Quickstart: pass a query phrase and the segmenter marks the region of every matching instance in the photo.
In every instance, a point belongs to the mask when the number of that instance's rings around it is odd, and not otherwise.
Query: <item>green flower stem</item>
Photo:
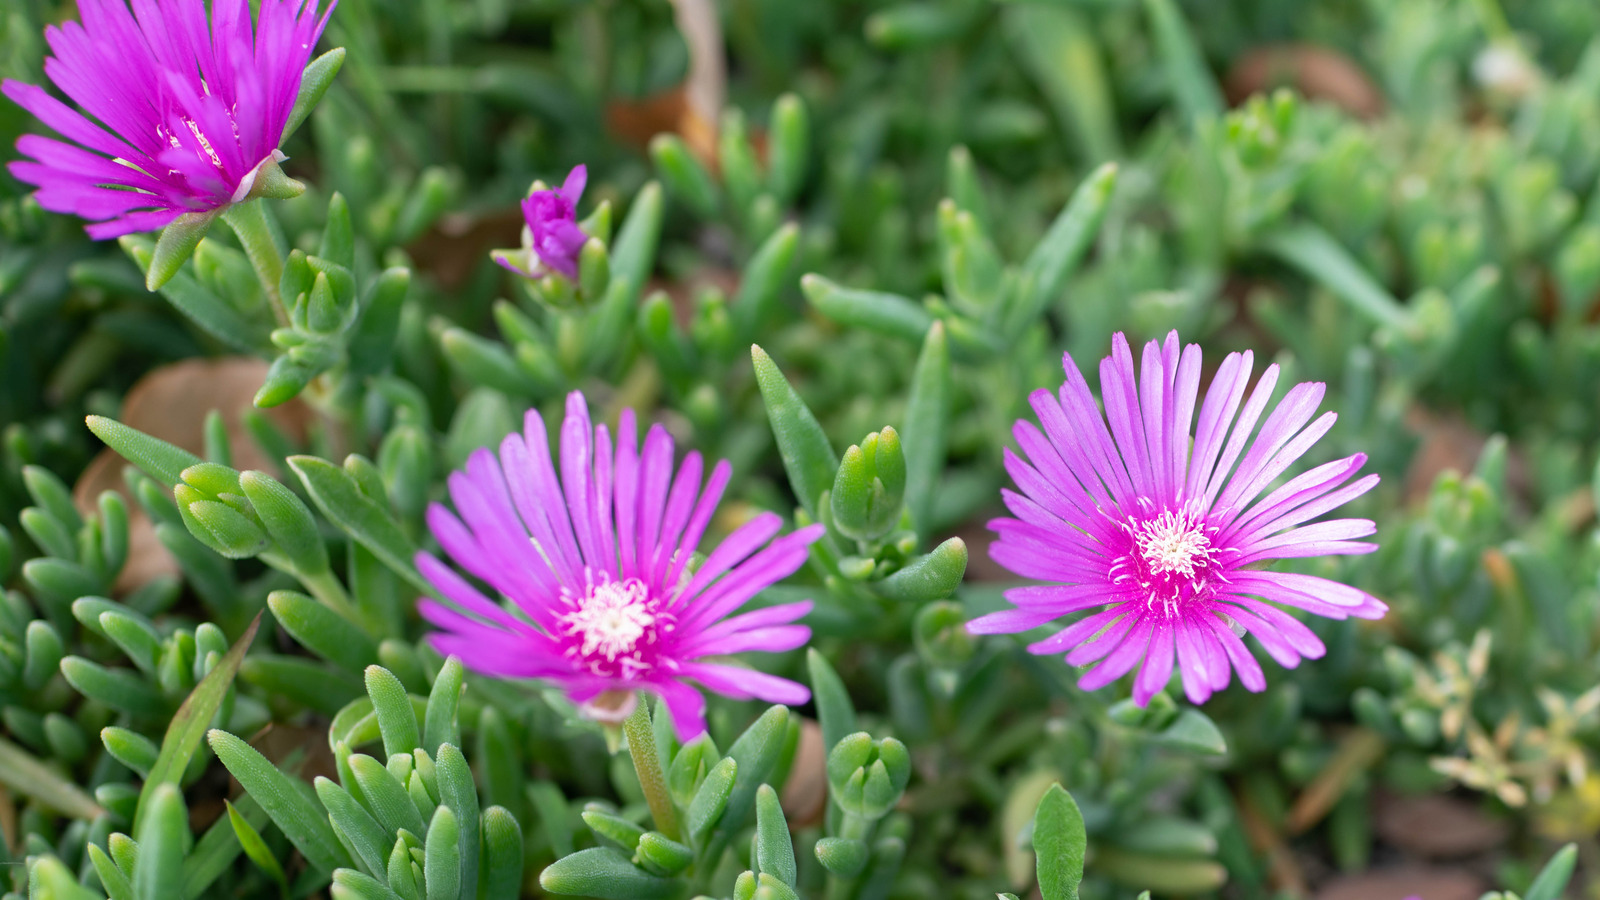
[[[280,324],[288,325],[288,317],[279,294],[279,288],[284,262],[283,254],[276,242],[260,200],[253,200],[229,206],[222,214],[223,219],[236,234],[260,281],[264,292]]]
[[[1499,3],[1495,0],[1473,0],[1472,5],[1476,8],[1482,25],[1488,37],[1495,41],[1508,41],[1514,38],[1514,33]]]
[[[656,750],[646,695],[640,693],[635,710],[625,720],[624,727],[630,752],[639,780],[658,831],[669,839],[678,840],[680,832],[676,813]]]
[[[342,585],[330,570],[314,575],[295,573],[309,593],[320,602],[359,626],[366,627],[363,617],[355,607]]]
[[[871,835],[876,821],[854,813],[845,812],[838,830],[839,837],[868,841]]]

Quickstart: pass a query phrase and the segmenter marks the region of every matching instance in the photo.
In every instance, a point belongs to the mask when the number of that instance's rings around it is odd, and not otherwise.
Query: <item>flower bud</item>
[[[635,853],[634,861],[644,869],[658,875],[669,876],[683,871],[694,860],[694,851],[689,847],[668,838],[656,831],[650,831],[642,834],[638,841]]]
[[[913,625],[913,637],[918,653],[929,666],[940,668],[957,668],[970,660],[976,648],[975,640],[965,627],[967,616],[961,604],[950,601],[936,601],[923,606],[916,616]]]
[[[843,738],[830,752],[827,766],[830,785],[835,801],[847,812],[873,819],[886,815],[899,800],[909,779],[910,771],[909,755],[904,745],[893,737],[874,742],[864,731]]]
[[[269,547],[268,537],[259,525],[232,507],[220,501],[207,498],[203,493],[187,484],[178,484],[174,492],[184,524],[193,535],[208,547],[222,556],[233,559],[247,558],[258,554]]]

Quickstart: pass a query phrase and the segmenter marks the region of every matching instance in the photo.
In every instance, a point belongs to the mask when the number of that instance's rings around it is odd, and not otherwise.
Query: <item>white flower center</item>
[[[584,656],[600,655],[613,662],[620,656],[632,653],[640,640],[656,623],[658,617],[651,607],[648,589],[644,582],[635,577],[620,581],[607,581],[594,585],[580,598],[575,598],[574,609],[559,618],[568,626],[568,633],[581,638],[580,653]]]
[[[1199,523],[1188,518],[1168,511],[1136,528],[1134,536],[1139,550],[1152,575],[1175,574],[1188,578],[1195,577],[1197,564],[1206,561],[1212,553],[1211,544]]]

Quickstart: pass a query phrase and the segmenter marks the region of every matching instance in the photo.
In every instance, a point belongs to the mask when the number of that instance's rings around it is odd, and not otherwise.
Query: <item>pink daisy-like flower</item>
[[[1163,344],[1147,343],[1137,381],[1130,346],[1120,332],[1100,367],[1104,418],[1070,354],[1063,360],[1067,378],[1057,397],[1041,389],[1029,398],[1044,429],[1020,420],[1013,433],[1026,459],[1006,450],[1006,466],[1021,492],[1002,491],[1013,518],[996,519],[992,558],[1019,575],[1057,583],[1011,589],[1005,596],[1015,606],[968,623],[977,634],[1024,632],[1074,612],[1098,610],[1028,648],[1036,654],[1063,652],[1069,665],[1099,663],[1078,682],[1086,691],[1101,688],[1139,666],[1132,696],[1141,706],[1167,685],[1176,660],[1187,696],[1197,704],[1228,685],[1233,668],[1250,691],[1265,689],[1264,672],[1240,638],[1247,631],[1285,668],[1326,651],[1315,634],[1278,604],[1337,619],[1382,617],[1386,604],[1360,590],[1320,577],[1262,570],[1268,560],[1371,552],[1377,546],[1355,540],[1376,531],[1370,520],[1338,519],[1306,524],[1370,490],[1379,480],[1375,473],[1346,484],[1367,459],[1362,453],[1316,467],[1261,497],[1262,492],[1331,428],[1337,416],[1330,411],[1312,421],[1325,385],[1307,382],[1292,387],[1250,440],[1277,383],[1278,367],[1269,365],[1245,401],[1253,354],[1231,354],[1222,362],[1201,405],[1191,446],[1190,429],[1197,405],[1201,367],[1200,346],[1180,347],[1176,331]]]
[[[209,22],[205,0],[132,0],[131,11],[126,0],[78,0],[81,20],[45,28],[45,37],[54,55],[45,60],[45,73],[83,112],[76,111],[38,86],[7,80],[2,92],[73,144],[31,134],[18,139],[17,149],[32,160],[9,163],[13,176],[37,187],[36,198],[44,208],[89,219],[88,233],[97,240],[164,227],[183,214],[213,211],[246,198],[262,165],[284,159],[278,148],[299,93],[303,70],[334,6],[319,12],[319,0],[263,0],[253,29],[248,0],[212,0]]]
[[[525,277],[533,278],[554,270],[570,279],[578,278],[578,256],[588,237],[576,223],[576,207],[586,187],[587,173],[585,165],[578,165],[570,171],[561,188],[533,191],[521,204],[525,219],[522,248],[518,251],[494,251],[491,256],[501,266]]]
[[[690,564],[730,477],[728,462],[717,462],[702,488],[702,457],[691,451],[674,473],[674,442],[660,424],[651,427],[640,449],[632,410],[622,412],[615,449],[605,425],[592,426],[583,394],[572,392],[561,429],[559,471],[550,454],[545,425],[537,410],[527,412],[524,433],[506,436],[497,456],[484,447],[448,480],[456,515],[436,503],[427,514],[432,533],[456,563],[512,601],[516,611],[507,611],[429,553],[417,554],[418,569],[456,608],[424,599],[418,611],[441,630],[430,638],[439,652],[458,655],[468,667],[496,677],[544,679],[558,684],[591,714],[605,719],[607,706],[591,702],[611,692],[649,691],[665,700],[680,736],[687,740],[704,731],[704,698],[688,679],[726,696],[795,705],[807,702],[809,690],[796,682],[712,659],[745,651],[786,651],[806,644],[810,628],[794,623],[812,608],[809,601],[777,605],[730,617],[759,592],[796,571],[824,529],[816,524],[777,538],[783,520],[771,512],[758,515],[725,538],[695,569]]]

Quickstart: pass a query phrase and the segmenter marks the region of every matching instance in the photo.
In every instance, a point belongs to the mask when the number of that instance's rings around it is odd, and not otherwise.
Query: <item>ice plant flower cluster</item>
[[[81,111],[73,109],[38,86],[7,80],[2,92],[72,143],[32,134],[19,138],[17,148],[28,159],[8,165],[15,178],[38,187],[36,198],[43,208],[89,219],[88,233],[99,240],[164,227],[183,214],[212,212],[248,197],[263,169],[284,159],[279,147],[299,94],[304,69],[334,5],[319,10],[321,0],[262,0],[254,26],[248,0],[212,0],[208,22],[206,0],[134,0],[130,10],[127,0],[79,0],[80,19],[44,30],[52,55],[45,60],[45,74]]]
[[[540,277],[550,271],[558,272],[569,279],[577,279],[579,253],[589,237],[576,224],[576,207],[586,187],[587,171],[583,164],[571,169],[561,188],[535,190],[521,203],[524,216],[523,247],[518,251],[494,251],[491,257],[504,268],[530,278]]]
[[[1022,457],[1007,449],[1005,463],[1019,490],[1002,492],[1012,517],[996,519],[992,558],[1019,575],[1056,583],[1011,589],[1005,597],[1015,606],[968,623],[975,634],[1024,632],[1073,613],[1095,611],[1028,648],[1038,654],[1065,652],[1069,665],[1096,664],[1078,682],[1083,689],[1099,689],[1139,666],[1132,695],[1141,706],[1169,682],[1176,661],[1187,696],[1197,704],[1228,685],[1233,668],[1249,691],[1265,689],[1264,673],[1240,637],[1247,631],[1285,668],[1324,654],[1324,646],[1310,629],[1278,606],[1288,606],[1330,618],[1380,618],[1387,606],[1363,591],[1320,577],[1262,570],[1268,560],[1371,552],[1377,546],[1356,540],[1374,533],[1374,523],[1359,519],[1314,520],[1373,488],[1377,474],[1350,481],[1366,461],[1363,453],[1315,467],[1263,496],[1264,491],[1331,428],[1335,413],[1313,418],[1325,392],[1322,383],[1296,384],[1262,422],[1278,378],[1277,366],[1267,367],[1246,400],[1253,354],[1232,353],[1221,363],[1199,409],[1192,442],[1202,363],[1199,345],[1181,348],[1174,331],[1163,342],[1145,345],[1137,379],[1129,343],[1120,333],[1100,367],[1104,417],[1070,354],[1064,362],[1067,379],[1057,396],[1043,389],[1029,397],[1043,429],[1023,419],[1013,429]]]
[[[785,651],[807,642],[810,629],[794,623],[811,609],[810,601],[782,604],[732,616],[762,590],[798,570],[823,528],[818,524],[778,537],[783,520],[773,512],[760,514],[729,534],[695,569],[690,566],[730,477],[728,462],[717,462],[702,485],[703,462],[693,451],[674,469],[674,443],[662,425],[652,426],[640,447],[632,410],[622,412],[615,446],[605,425],[592,426],[584,396],[571,393],[560,433],[559,467],[551,456],[544,421],[535,409],[527,413],[524,433],[506,436],[497,455],[483,447],[448,482],[455,513],[437,503],[429,509],[428,524],[444,550],[456,563],[512,602],[510,612],[429,553],[417,555],[417,567],[451,605],[424,599],[419,612],[441,630],[429,638],[439,652],[458,655],[468,667],[495,677],[542,679],[556,683],[594,716],[606,718],[620,692],[648,691],[663,698],[684,740],[704,732],[704,698],[688,680],[730,697],[799,705],[810,693],[796,682],[708,658],[748,651]]]

